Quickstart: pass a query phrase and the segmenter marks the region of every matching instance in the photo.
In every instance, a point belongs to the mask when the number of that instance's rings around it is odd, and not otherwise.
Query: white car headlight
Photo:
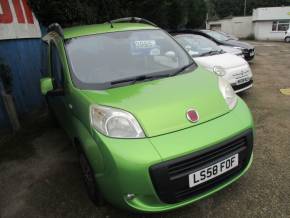
[[[219,88],[225,100],[229,107],[229,109],[233,109],[236,106],[238,98],[233,89],[231,85],[224,79],[220,77],[219,78]]]
[[[218,66],[214,66],[212,70],[216,75],[220,76],[224,76],[226,73],[226,72],[222,67]]]
[[[92,105],[90,108],[90,112],[91,126],[103,134],[110,137],[117,138],[144,138],[145,136],[143,131],[139,124],[132,114],[128,112],[119,109],[108,107],[96,105]]]

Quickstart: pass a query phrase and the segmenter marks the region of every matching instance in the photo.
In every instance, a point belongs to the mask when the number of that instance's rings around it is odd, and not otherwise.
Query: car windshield
[[[204,56],[207,55],[216,54],[220,52],[221,52],[221,48],[214,42],[204,37],[199,35],[187,34],[181,34],[183,35],[179,35],[175,36],[176,40],[185,48],[192,57]]]
[[[226,41],[230,39],[229,37],[225,36],[225,35],[215,31],[208,30],[204,31],[204,32],[215,39],[219,41]]]
[[[226,37],[230,38],[228,39],[238,40],[238,38],[233,35],[223,32],[218,32],[220,33]]]
[[[190,65],[194,66],[194,63],[189,56],[180,45],[173,40],[168,34],[161,30],[137,30],[135,31],[128,31],[108,33],[78,37],[66,40],[66,49],[71,68],[73,81],[76,86],[80,88],[91,89],[106,89],[118,85],[125,85],[120,83],[128,82],[136,78],[136,82],[138,78],[144,78],[156,76],[156,78],[176,73],[175,76],[180,71]]]

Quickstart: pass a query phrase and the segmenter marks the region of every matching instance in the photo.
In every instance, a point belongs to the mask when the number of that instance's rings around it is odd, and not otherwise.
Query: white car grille
[[[236,85],[234,84],[240,83],[237,81],[241,81],[241,79],[249,78],[248,79],[249,81],[252,77],[252,73],[249,67],[247,66],[240,66],[238,67],[230,68],[226,69],[226,74],[224,78],[228,80],[230,83]],[[245,80],[244,80],[245,82],[247,81]]]

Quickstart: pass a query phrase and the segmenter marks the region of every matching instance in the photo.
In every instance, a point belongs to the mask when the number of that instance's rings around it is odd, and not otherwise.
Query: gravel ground
[[[130,214],[119,210],[109,205],[99,208],[95,207],[88,199],[81,178],[76,154],[63,131],[53,126],[44,114],[35,122],[26,124],[24,130],[13,136],[0,136],[0,218],[17,217],[127,217],[251,217],[290,217],[290,142],[289,138],[290,124],[290,96],[284,96],[278,92],[280,88],[290,87],[290,44],[267,42],[251,42],[257,47],[257,54],[255,59],[251,64],[254,75],[254,87],[249,91],[241,95],[251,109],[255,120],[256,130],[253,165],[246,175],[229,187],[206,199],[172,212],[152,215]]]

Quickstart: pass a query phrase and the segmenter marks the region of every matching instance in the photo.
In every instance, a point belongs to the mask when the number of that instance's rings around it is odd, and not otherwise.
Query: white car
[[[224,52],[216,43],[200,35],[189,34],[185,33],[177,34],[179,33],[173,33],[175,38],[187,51],[192,57],[196,63],[224,78],[231,84],[236,93],[244,91],[252,87],[253,86],[252,73],[251,69],[248,63],[242,58],[232,54]]]
[[[234,47],[222,45],[219,45],[220,48],[227,53],[230,53],[238,56],[244,58],[244,56],[241,50],[239,49],[234,48]]]
[[[285,39],[284,37],[285,42],[290,43],[290,27],[286,32]]]
[[[235,40],[239,40],[239,38],[235,36],[225,32],[219,31],[215,31],[218,32],[222,34],[231,39]]]

